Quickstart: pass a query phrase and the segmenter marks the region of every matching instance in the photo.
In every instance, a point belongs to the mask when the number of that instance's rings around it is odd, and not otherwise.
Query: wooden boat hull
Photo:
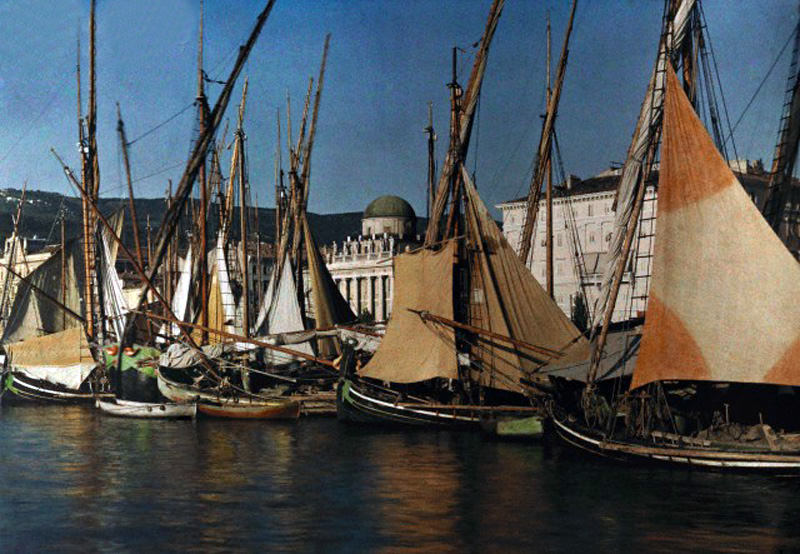
[[[22,373],[12,371],[3,378],[3,403],[11,404],[28,403],[48,403],[71,404],[89,403],[93,402],[99,397],[110,398],[114,396],[109,393],[94,393],[85,381],[79,389],[73,389],[48,381],[34,379]]]
[[[213,402],[200,401],[196,404],[198,413],[207,416],[219,418],[244,419],[297,419],[300,414],[300,402],[289,400],[274,400],[276,401],[255,402]]]
[[[722,471],[789,473],[800,472],[800,452],[751,451],[700,447],[690,447],[659,445],[644,445],[604,439],[593,436],[586,431],[552,414],[552,421],[555,432],[562,441],[574,447],[603,457],[626,462],[646,462],[664,465]]]
[[[420,426],[449,428],[477,427],[480,423],[480,418],[479,414],[455,407],[448,409],[431,409],[421,403],[416,406],[392,403],[373,394],[351,379],[342,379],[337,388],[337,415],[340,420],[349,422],[388,425]]]
[[[120,417],[152,419],[184,419],[196,417],[196,404],[155,403],[147,402],[140,402],[117,399],[110,399],[108,400],[98,400],[95,405],[103,412],[110,415]]]

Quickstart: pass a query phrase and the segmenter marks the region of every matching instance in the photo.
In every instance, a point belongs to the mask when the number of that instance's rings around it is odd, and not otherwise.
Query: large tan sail
[[[362,376],[397,383],[417,382],[438,377],[454,379],[458,378],[458,371],[453,331],[450,327],[428,324],[408,309],[426,311],[453,320],[453,267],[456,249],[456,240],[451,240],[440,250],[422,249],[416,252],[400,254],[394,258],[394,289],[392,316],[378,350],[366,366],[358,373]]]
[[[668,67],[660,174],[656,237],[649,302],[641,349],[630,388],[635,388],[658,380],[692,380],[779,384],[800,386],[800,310],[796,299],[800,289],[800,267],[763,218],[719,153],[690,104],[672,68]]]
[[[569,359],[582,359],[588,356],[588,342],[551,298],[521,261],[496,224],[477,192],[467,171],[462,168],[462,175],[466,193],[466,217],[470,247],[476,252],[476,263],[470,272],[471,322],[473,326],[559,352],[569,346]],[[475,380],[486,386],[520,392],[520,379],[530,379],[535,370],[551,360],[538,354],[483,336],[477,338],[471,353],[482,369],[474,375]]]

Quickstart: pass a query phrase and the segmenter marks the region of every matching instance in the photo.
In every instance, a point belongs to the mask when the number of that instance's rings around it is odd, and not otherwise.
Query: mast
[[[152,255],[151,232],[151,227],[150,216],[151,215],[147,214],[146,219],[146,236],[147,258],[147,267],[149,267]]]
[[[553,251],[553,224],[552,219],[553,215],[552,204],[552,145],[547,157],[546,211],[546,290],[551,299],[554,299]],[[547,19],[546,36],[547,40],[546,95],[546,102],[549,108],[551,97],[551,28],[549,11],[548,10]]]
[[[230,98],[233,87],[274,5],[275,0],[268,0],[267,4],[258,17],[255,25],[245,45],[240,48],[237,59],[224,87],[222,92],[209,116],[209,124],[197,141],[177,189],[174,202],[166,212],[156,240],[155,254],[148,275],[144,291],[135,309],[140,310],[151,285],[153,277],[158,270],[166,254],[167,244],[173,235],[178,223],[178,219],[196,178],[203,160],[204,156],[219,125]],[[125,336],[131,332],[133,318],[129,318],[126,323]]]
[[[13,228],[11,244],[8,259],[8,264],[13,267],[15,266],[17,251],[17,244],[19,241],[19,227],[27,186],[27,182],[25,180],[21,193],[16,212],[12,219]],[[2,296],[0,303],[0,317],[5,323],[8,313],[7,304],[9,300],[9,296],[11,283],[11,274],[7,271],[5,275]]]
[[[207,328],[209,324],[208,303],[208,292],[207,244],[208,188],[206,176],[206,152],[202,150],[200,164],[198,172],[198,185],[200,189],[200,196],[201,210],[198,223],[199,231],[199,242],[198,263],[200,270],[200,316],[202,327]],[[197,73],[197,96],[196,100],[198,107],[198,128],[199,136],[203,136],[206,127],[207,113],[207,102],[204,92],[203,57],[203,39],[204,5],[203,0],[200,0],[200,16],[198,38]],[[208,340],[208,333],[203,329],[201,333],[201,344],[206,344]]]
[[[90,83],[89,104],[86,122],[86,131],[88,136],[84,137],[80,105],[78,109],[79,127],[79,136],[81,147],[81,186],[90,198],[95,198],[95,177],[99,177],[99,168],[96,164],[96,140],[95,136],[96,126],[95,55],[95,0],[92,0],[90,11],[90,62],[89,77]],[[95,323],[95,311],[96,307],[93,283],[95,276],[94,218],[88,204],[88,200],[84,198],[82,202],[84,273],[84,310],[87,336],[90,342],[94,339],[96,334]],[[80,99],[80,72],[78,68],[78,96]]]
[[[66,306],[66,282],[67,270],[65,245],[66,247],[65,232],[65,211],[62,205],[62,209],[60,215],[60,233],[61,255],[61,304]],[[66,311],[62,310],[62,329],[66,329]]]
[[[687,34],[688,23],[695,6],[695,0],[685,0],[678,6],[671,0],[667,0],[657,57],[624,166],[615,200],[616,210],[614,233],[609,247],[610,259],[603,279],[601,295],[596,306],[596,313],[602,313],[602,323],[592,330],[593,347],[588,377],[589,384],[594,382],[602,357],[617,298],[619,294],[646,192],[646,182],[652,168],[661,135],[664,93],[667,65],[671,64],[674,51],[682,46]]]
[[[433,127],[432,102],[428,102],[428,125],[424,130],[427,135],[428,159],[427,184],[426,209],[427,218],[431,219],[431,212],[434,200],[435,175],[436,169],[434,145],[436,138],[435,131]]]
[[[529,190],[526,214],[520,240],[519,256],[523,263],[527,265],[531,249],[533,230],[536,225],[542,186],[546,176],[551,155],[554,127],[562,88],[564,80],[568,56],[568,47],[578,0],[573,1],[561,53],[554,86],[549,98],[546,115],[536,156],[535,169],[531,179]]]
[[[123,161],[125,169],[127,185],[129,196],[129,205],[136,252],[139,265],[143,267],[143,257],[135,205],[135,200],[132,185],[132,181],[127,143],[123,120],[121,114],[119,102],[117,106],[118,123],[117,128],[123,156]]]
[[[282,206],[283,202],[282,191],[283,187],[282,185],[283,175],[281,153],[281,131],[279,109],[276,109],[277,133],[277,137],[275,159],[275,246],[275,251],[276,257],[282,231],[281,229],[282,215]]]
[[[242,332],[244,336],[249,338],[250,332],[250,293],[247,251],[247,208],[246,195],[247,181],[245,161],[245,148],[244,143],[245,137],[242,126],[249,79],[245,78],[242,93],[242,102],[240,106],[238,126],[236,133],[239,155],[239,169],[238,173],[239,193],[240,246],[242,289]]]
[[[481,88],[488,57],[488,51],[502,11],[504,0],[493,0],[486,26],[479,49],[476,55],[466,92],[463,96],[459,125],[459,133],[457,144],[451,144],[440,175],[425,239],[425,245],[430,246],[439,241],[442,219],[450,194],[453,178],[459,170],[460,165],[466,157],[470,139],[472,126],[479,93]]]
[[[794,169],[800,143],[800,18],[795,28],[794,43],[781,120],[781,124],[771,169],[767,199],[764,206],[764,215],[770,225],[784,242],[793,237],[788,228],[797,222],[797,214],[789,214],[785,225],[786,206],[790,199]],[[794,256],[798,255],[798,244],[788,245]]]

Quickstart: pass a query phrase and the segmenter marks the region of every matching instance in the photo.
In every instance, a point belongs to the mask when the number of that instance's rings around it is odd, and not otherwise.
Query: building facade
[[[342,295],[349,303],[354,313],[368,319],[383,321],[388,319],[392,311],[393,273],[392,259],[396,254],[419,244],[421,237],[415,234],[417,219],[413,209],[404,199],[394,196],[384,196],[376,199],[367,206],[362,219],[362,234],[355,238],[348,237],[345,241],[323,247],[322,252],[328,269]]]
[[[583,295],[591,314],[599,296],[603,277],[608,264],[608,251],[614,228],[614,201],[621,174],[621,169],[611,169],[585,180],[572,177],[555,191],[553,203],[553,264],[554,300],[568,316],[572,315],[579,294]],[[647,185],[639,228],[634,235],[633,250],[627,269],[624,274],[612,320],[619,321],[644,314],[649,287],[657,210],[656,171]],[[730,164],[753,201],[761,208],[766,200],[769,177],[760,161],[735,160]],[[546,207],[543,199],[540,203],[528,267],[543,286],[546,282]],[[521,198],[497,205],[502,214],[503,231],[512,246],[518,251],[527,205],[527,198]]]

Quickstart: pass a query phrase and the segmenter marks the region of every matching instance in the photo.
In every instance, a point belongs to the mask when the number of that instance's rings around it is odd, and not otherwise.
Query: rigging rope
[[[728,136],[725,140],[726,144],[728,140],[732,139],[733,134],[736,130],[755,100],[786,50],[794,35],[794,28],[774,60],[745,107],[736,122],[732,127]]]
[[[184,107],[179,111],[174,114],[162,122],[153,127],[130,141],[127,142],[127,146],[131,146],[143,138],[153,133],[184,113],[190,108],[194,106],[196,102],[192,102]]]

